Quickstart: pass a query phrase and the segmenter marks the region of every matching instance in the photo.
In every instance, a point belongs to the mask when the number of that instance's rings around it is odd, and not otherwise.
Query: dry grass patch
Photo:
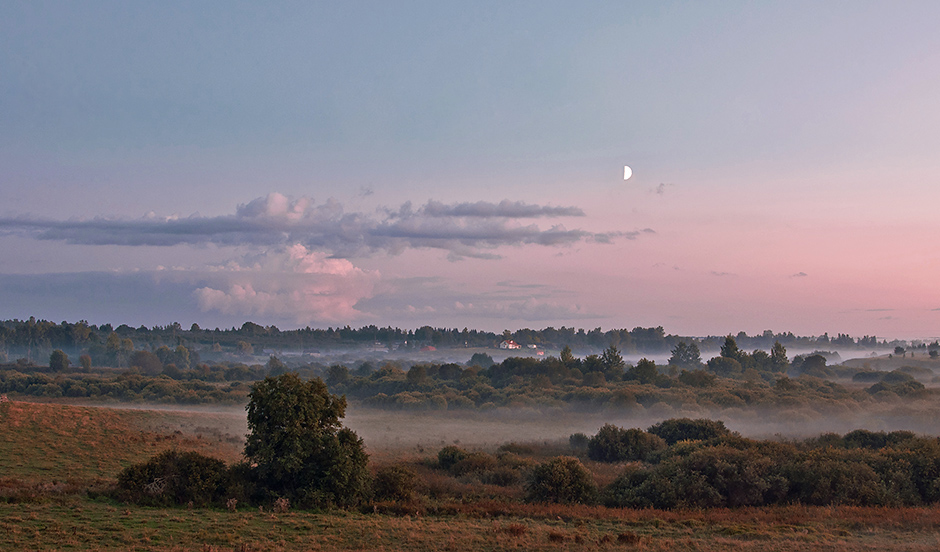
[[[0,471],[4,475],[0,487],[35,483],[50,484],[92,482],[100,480],[113,480],[121,469],[132,463],[145,461],[157,453],[173,448],[195,451],[229,461],[238,458],[242,446],[219,438],[211,439],[201,434],[186,433],[175,429],[188,422],[195,426],[196,419],[205,426],[207,417],[201,414],[164,411],[127,410],[22,402],[7,402],[0,410]]]

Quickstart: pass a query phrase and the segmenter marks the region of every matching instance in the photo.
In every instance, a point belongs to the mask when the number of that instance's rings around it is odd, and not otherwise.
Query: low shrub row
[[[617,479],[602,489],[581,483],[589,472],[574,458],[555,459],[536,468],[527,488],[530,501],[599,503],[612,507],[668,509],[755,506],[795,503],[816,505],[911,506],[940,502],[940,439],[919,437],[906,430],[888,433],[857,430],[841,436],[828,434],[801,442],[758,441],[744,438],[727,430],[720,421],[677,419],[664,421],[646,431],[606,425],[587,442],[587,454],[591,459],[607,462],[628,462]],[[571,443],[582,441],[573,437]]]

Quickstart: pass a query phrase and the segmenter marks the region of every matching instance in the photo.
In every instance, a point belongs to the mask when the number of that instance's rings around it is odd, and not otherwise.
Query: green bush
[[[702,388],[710,387],[715,384],[717,377],[715,374],[702,370],[682,370],[678,377],[679,382],[691,387]]]
[[[571,457],[556,457],[535,467],[530,480],[526,486],[526,497],[529,502],[549,502],[569,504],[576,503],[590,504],[596,502],[597,488],[590,473],[581,463],[578,459]]]
[[[625,429],[609,424],[605,424],[594,437],[589,440],[587,446],[588,457],[593,460],[605,462],[617,462],[639,460],[644,460],[652,453],[665,447],[665,442],[659,437],[638,429]]]
[[[836,449],[830,449],[826,451],[812,451],[799,460],[785,467],[784,474],[790,485],[789,498],[804,504],[817,505],[843,504],[860,506],[879,505],[886,503],[885,490],[877,473],[867,464]]]
[[[723,422],[704,419],[677,418],[663,421],[650,427],[647,431],[664,439],[667,444],[671,445],[684,440],[708,440],[731,435],[730,431],[725,427]]]
[[[414,471],[404,466],[390,466],[381,469],[376,473],[373,482],[373,491],[374,499],[380,501],[387,501],[408,502],[413,500],[418,477]]]
[[[569,438],[569,447],[575,450],[586,450],[590,439],[585,433],[578,433],[572,434]]]
[[[603,503],[612,507],[654,508],[669,509],[678,507],[697,508],[755,506],[779,502],[786,497],[788,486],[774,461],[755,450],[741,450],[725,446],[699,448],[686,455],[676,455],[653,467],[630,466],[603,492]]]
[[[459,476],[490,471],[496,468],[498,464],[497,459],[488,454],[481,452],[474,452],[469,454],[464,458],[450,467],[449,472],[454,475]]]
[[[118,476],[117,499],[138,504],[159,506],[193,504],[199,506],[204,506],[219,502],[224,493],[227,477],[225,464],[219,460],[193,452],[183,452],[175,450],[169,450],[155,456],[146,462],[133,465],[123,470]]]
[[[483,483],[505,487],[512,486],[519,482],[522,478],[521,474],[519,470],[506,465],[499,465],[494,468],[481,473],[481,479]]]
[[[438,464],[440,468],[448,471],[456,464],[467,457],[468,454],[465,450],[453,445],[449,445],[441,449],[438,453]]]

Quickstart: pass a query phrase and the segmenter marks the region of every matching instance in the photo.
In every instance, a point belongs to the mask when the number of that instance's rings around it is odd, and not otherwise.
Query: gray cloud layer
[[[554,207],[506,201],[447,204],[431,201],[416,210],[407,202],[395,211],[384,210],[375,215],[345,211],[339,202],[330,200],[318,206],[308,198],[295,199],[273,193],[238,207],[234,215],[207,217],[200,216],[159,218],[151,216],[133,220],[107,219],[57,221],[31,218],[0,218],[0,232],[26,235],[41,239],[88,245],[163,246],[198,244],[271,246],[298,243],[312,249],[325,250],[338,257],[360,256],[376,252],[398,253],[410,248],[436,248],[448,251],[453,258],[468,256],[491,258],[498,256],[482,251],[506,245],[534,245],[553,246],[585,242],[608,243],[617,238],[634,239],[643,233],[654,233],[650,229],[628,232],[593,233],[556,224],[544,230],[535,224],[520,224],[517,220],[547,217],[584,216],[583,210],[575,207]]]

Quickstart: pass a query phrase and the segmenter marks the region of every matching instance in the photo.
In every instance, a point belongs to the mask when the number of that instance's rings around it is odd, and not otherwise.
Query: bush
[[[67,355],[61,349],[55,349],[50,356],[49,367],[52,371],[63,371],[67,370],[70,364],[70,361]]]
[[[617,462],[639,460],[644,460],[653,452],[665,448],[665,442],[659,437],[638,429],[624,429],[607,423],[600,429],[596,435],[589,440],[587,445],[588,457],[593,460],[605,462]]]
[[[755,450],[740,450],[725,446],[701,448],[687,455],[675,456],[652,468],[630,466],[604,491],[603,500],[606,505],[613,507],[653,508],[668,509],[679,507],[696,508],[754,506],[778,502],[786,497],[788,486],[774,461]]]
[[[452,474],[457,476],[466,475],[473,473],[483,473],[495,469],[498,463],[494,457],[488,454],[481,452],[468,453],[467,456],[455,464],[453,464],[449,470]]]
[[[549,502],[569,504],[576,503],[590,504],[595,502],[597,495],[597,488],[591,475],[578,459],[570,457],[557,457],[535,467],[530,480],[526,486],[526,499],[532,502]]]
[[[494,485],[505,487],[514,485],[521,480],[521,475],[518,470],[506,465],[500,465],[492,469],[481,473],[481,479],[484,483]]]
[[[454,445],[450,445],[441,449],[438,453],[438,464],[440,468],[448,471],[456,464],[467,457],[468,453],[464,450]]]
[[[380,469],[375,475],[373,482],[373,491],[374,499],[380,501],[387,501],[408,502],[413,500],[418,477],[414,471],[404,466],[391,466]]]
[[[578,433],[572,434],[569,438],[569,447],[576,450],[586,450],[590,439],[585,433]]]
[[[724,425],[723,421],[716,421],[705,419],[678,418],[666,420],[650,427],[647,431],[664,439],[667,444],[671,445],[684,440],[708,440],[728,436],[732,434]]]
[[[702,388],[709,387],[715,384],[717,377],[715,374],[702,370],[691,370],[693,371],[682,370],[678,378],[679,382],[692,387]]]
[[[224,492],[227,478],[225,465],[222,461],[193,452],[182,452],[175,450],[169,450],[155,456],[145,463],[136,464],[124,469],[118,476],[117,499],[138,504],[161,506],[187,504],[191,502],[198,506],[204,506],[219,502]]]
[[[869,465],[853,458],[836,453],[837,448],[826,452],[812,451],[802,459],[787,466],[785,470],[785,475],[790,484],[789,497],[804,504],[818,505],[845,504],[859,506],[880,505],[884,503],[884,490],[879,477]]]

